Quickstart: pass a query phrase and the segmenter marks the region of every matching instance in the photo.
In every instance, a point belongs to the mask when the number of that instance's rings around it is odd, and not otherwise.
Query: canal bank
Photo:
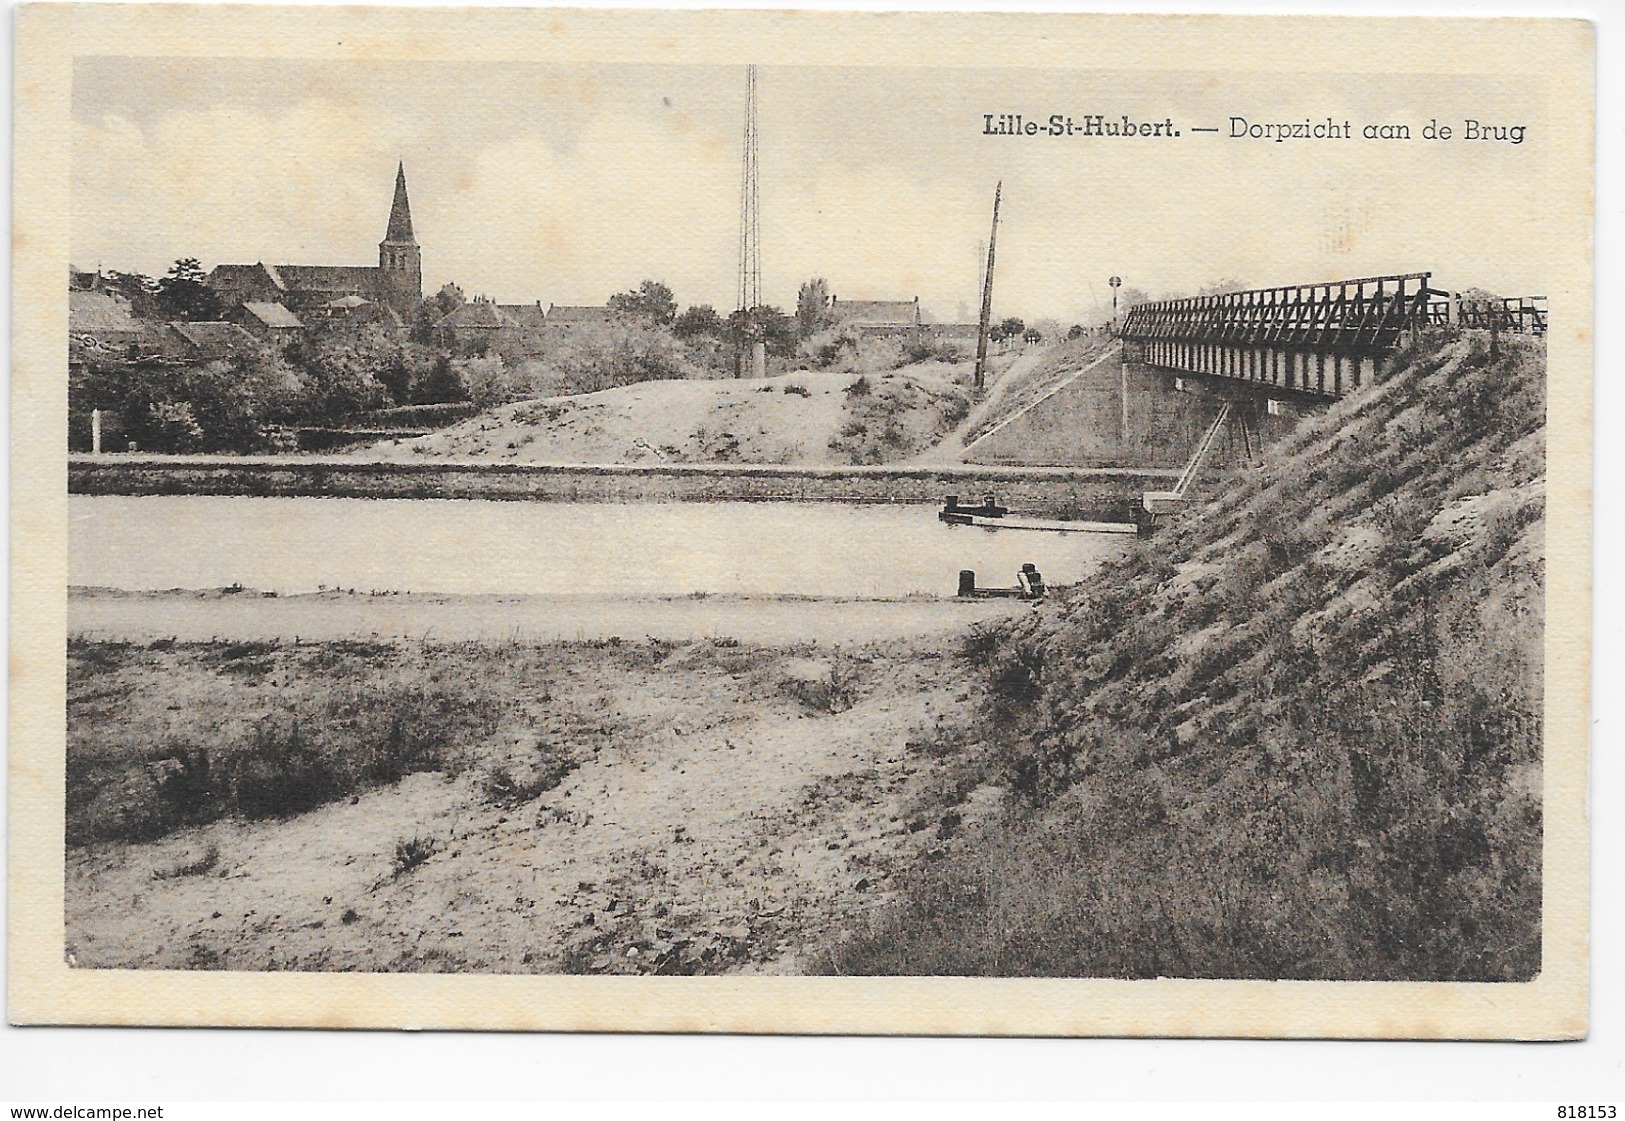
[[[1165,486],[1179,475],[1178,469],[971,466],[965,465],[804,467],[736,464],[566,465],[437,460],[423,463],[366,462],[343,457],[257,456],[70,455],[67,486],[71,494],[466,499],[554,502],[680,502],[769,501],[869,503],[940,503],[946,494],[993,495],[1010,508],[1045,516],[1064,516],[1077,508]]]
[[[243,590],[139,592],[71,587],[67,599],[68,631],[75,640],[99,642],[316,642],[432,640],[439,643],[660,641],[683,642],[719,639],[776,647],[810,643],[834,647],[945,635],[1032,611],[1030,605],[1011,599],[904,598],[900,599],[848,599],[778,596],[446,595],[406,594],[382,596],[333,591],[283,597]]]

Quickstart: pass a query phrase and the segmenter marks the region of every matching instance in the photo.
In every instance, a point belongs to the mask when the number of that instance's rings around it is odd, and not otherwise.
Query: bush
[[[952,343],[928,338],[921,338],[908,343],[902,348],[900,365],[934,362],[954,363],[960,361],[963,357],[959,348]]]
[[[968,414],[968,399],[959,388],[928,388],[907,375],[889,375],[872,381],[868,375],[859,375],[845,390],[846,418],[828,444],[846,463],[863,464],[892,462],[913,455],[936,442]]]
[[[726,348],[710,335],[698,335],[686,341],[677,337],[670,329],[638,321],[622,321],[611,324],[580,329],[560,338],[550,352],[525,369],[521,379],[532,394],[547,396],[577,395],[646,381],[707,377],[714,372],[707,363],[726,361]]]
[[[528,752],[519,752],[490,766],[483,775],[480,786],[487,802],[505,808],[512,808],[526,803],[555,788],[576,769],[579,761],[569,749],[546,738],[536,740]]]
[[[313,809],[340,796],[343,792],[333,766],[319,754],[296,722],[284,728],[269,719],[259,722],[249,746],[233,760],[231,787],[235,807],[250,818],[287,817]]]
[[[433,838],[415,835],[410,838],[404,838],[396,842],[392,870],[392,878],[399,879],[409,874],[426,863],[439,849],[439,845]]]
[[[71,646],[67,794],[69,843],[116,839],[145,839],[235,813],[254,818],[289,816],[420,771],[459,772],[500,724],[501,709],[491,687],[463,670],[413,668],[393,645],[360,643],[289,647],[272,644],[167,644],[161,652],[80,642]],[[175,711],[135,692],[124,680],[151,665],[164,665],[192,699]],[[122,696],[130,713],[111,718],[95,698],[108,688]]]
[[[793,658],[782,666],[780,672],[780,688],[783,693],[817,712],[835,714],[850,709],[857,699],[858,672],[850,657],[837,653],[826,659]]]
[[[411,403],[417,405],[428,405],[458,402],[469,399],[468,390],[463,381],[461,369],[453,366],[452,360],[447,355],[440,355],[433,363],[428,371],[412,386]],[[501,367],[499,358],[496,366]]]

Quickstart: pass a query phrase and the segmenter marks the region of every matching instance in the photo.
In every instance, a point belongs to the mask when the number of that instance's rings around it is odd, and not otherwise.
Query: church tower
[[[398,168],[393,200],[384,240],[379,243],[379,278],[382,298],[404,317],[410,315],[422,301],[421,253],[413,231],[403,162]]]

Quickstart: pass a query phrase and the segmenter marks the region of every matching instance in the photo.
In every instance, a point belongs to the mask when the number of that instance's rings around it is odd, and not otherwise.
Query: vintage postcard
[[[9,1014],[13,1022],[729,1032],[1567,1039],[1586,1033],[1593,28],[1582,21],[40,5],[19,11],[16,58]]]

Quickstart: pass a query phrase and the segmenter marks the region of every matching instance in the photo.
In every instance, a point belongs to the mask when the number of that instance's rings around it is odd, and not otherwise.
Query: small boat
[[[939,515],[940,520],[948,521],[954,515],[989,518],[1002,518],[1008,513],[1008,509],[997,504],[994,496],[986,496],[980,505],[961,505],[957,495],[947,495]]]
[[[1008,508],[998,505],[994,496],[987,496],[980,506],[961,505],[956,495],[948,495],[939,514],[939,520],[949,524],[975,526],[992,529],[1002,528],[1035,531],[1131,534],[1144,533],[1149,529],[1151,517],[1143,501],[1135,499],[1108,500],[1074,519],[1046,519],[1018,515],[1010,517]]]
[[[1140,532],[1140,524],[1133,522],[1039,519],[1017,516],[988,517],[957,512],[942,511],[938,517],[950,524],[975,526],[992,529],[1034,530],[1038,531],[1134,534]]]

